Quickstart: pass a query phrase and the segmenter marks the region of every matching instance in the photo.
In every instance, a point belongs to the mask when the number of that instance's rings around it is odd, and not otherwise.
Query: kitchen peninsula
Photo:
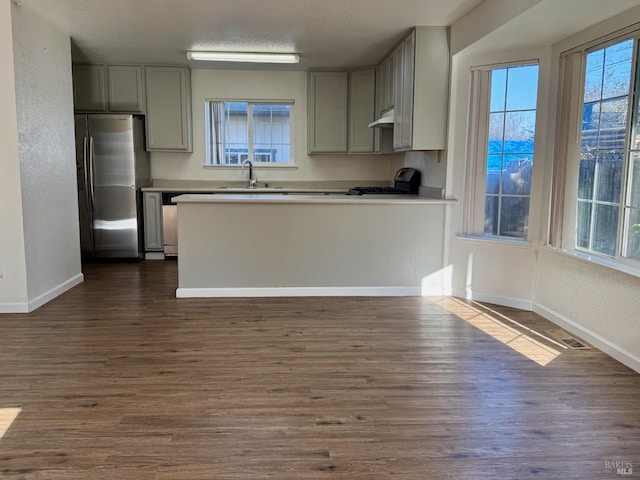
[[[178,205],[179,273],[177,297],[289,296],[345,295],[356,296],[437,295],[442,293],[443,257],[443,230],[446,208],[454,201],[419,197],[323,195],[224,194],[185,194],[172,199]]]

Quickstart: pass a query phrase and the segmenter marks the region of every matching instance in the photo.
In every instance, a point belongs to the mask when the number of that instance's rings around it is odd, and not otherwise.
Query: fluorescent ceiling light
[[[224,52],[202,51],[187,51],[187,58],[190,60],[214,61],[225,62],[236,62],[259,63],[299,63],[299,55],[294,53],[260,53],[238,52]]]

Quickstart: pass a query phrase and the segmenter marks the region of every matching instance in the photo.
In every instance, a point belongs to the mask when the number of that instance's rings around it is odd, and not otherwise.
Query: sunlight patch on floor
[[[21,411],[21,408],[0,408],[0,439],[2,439],[4,435],[14,421]]]
[[[452,297],[445,297],[435,301],[441,307],[521,354],[540,365],[545,366],[555,359],[566,347],[551,339],[497,312],[486,307],[478,308],[463,301]],[[557,350],[533,338],[528,333],[534,334],[557,346]],[[476,302],[471,302],[478,305]]]

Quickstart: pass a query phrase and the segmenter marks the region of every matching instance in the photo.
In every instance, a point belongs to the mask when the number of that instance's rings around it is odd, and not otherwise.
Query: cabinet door
[[[348,72],[310,72],[308,90],[308,153],[347,153],[348,103]]]
[[[368,127],[368,124],[374,121],[375,105],[375,69],[371,68],[364,70],[352,71],[349,75],[349,151],[352,153],[372,153],[374,150],[374,129]]]
[[[416,36],[415,51],[414,83],[416,87],[413,91],[413,136],[411,148],[417,150],[444,150],[446,143],[446,129],[448,112],[449,80],[449,33],[447,27],[417,27],[415,31]]]
[[[104,112],[107,110],[105,91],[105,69],[103,65],[74,64],[72,68],[73,76],[73,85],[74,107],[75,111]]]
[[[414,97],[414,69],[415,61],[414,57],[415,53],[415,31],[404,41],[403,55],[402,94],[402,120],[401,143],[401,148],[408,149],[412,147],[413,121]]]
[[[141,66],[126,66],[110,65],[107,67],[108,89],[108,103],[110,111],[121,112],[144,113],[143,74],[143,70]]]
[[[171,67],[151,66],[145,68],[147,111],[146,125],[147,129],[147,147],[149,151],[173,151],[192,152],[191,105],[190,78],[188,67]]]
[[[162,196],[161,192],[144,192],[143,197],[144,225],[144,231],[145,251],[163,251],[163,244],[162,205]]]
[[[385,70],[387,79],[385,85],[384,100],[383,104],[384,104],[383,110],[387,110],[394,107],[394,96],[395,92],[394,79],[395,55],[396,54],[392,54],[386,59],[385,64]]]
[[[403,105],[404,107],[403,98],[403,76],[404,70],[403,66],[404,56],[404,45],[402,42],[396,49],[394,53],[394,83],[395,87],[394,94],[394,120],[393,143],[394,150],[398,150],[402,149],[402,129],[405,122],[403,120]]]
[[[386,111],[393,107],[394,107],[394,79],[395,57],[393,53],[381,62],[378,68],[378,77],[379,81],[377,84],[378,92],[377,105],[379,109],[378,113]]]

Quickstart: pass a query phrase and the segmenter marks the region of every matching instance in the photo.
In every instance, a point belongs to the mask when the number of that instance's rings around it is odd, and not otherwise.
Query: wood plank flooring
[[[176,299],[177,270],[175,261],[84,265],[85,282],[31,314],[0,315],[0,433],[3,419],[11,424],[0,441],[0,479],[156,479],[422,479],[619,479],[611,461],[631,462],[634,476],[640,476],[640,376],[595,349],[571,351],[545,335],[557,327],[529,312],[440,298],[344,298]]]

